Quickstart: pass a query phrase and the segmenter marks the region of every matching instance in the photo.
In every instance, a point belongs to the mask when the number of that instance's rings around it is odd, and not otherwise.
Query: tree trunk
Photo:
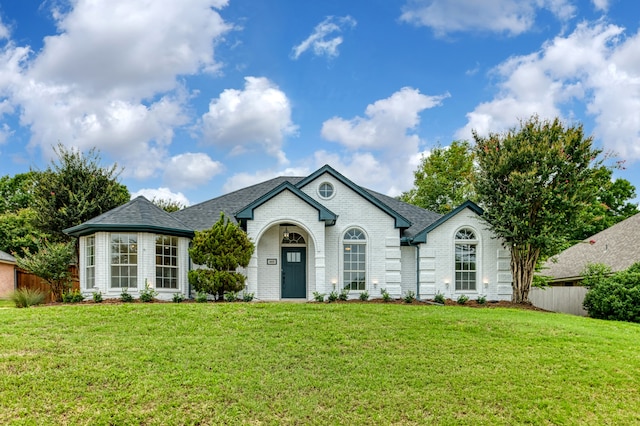
[[[512,298],[512,302],[517,303],[530,303],[528,297],[533,279],[536,264],[540,253],[540,249],[534,248],[527,244],[522,245],[513,245],[511,252],[511,270],[513,279],[512,286],[513,291]]]

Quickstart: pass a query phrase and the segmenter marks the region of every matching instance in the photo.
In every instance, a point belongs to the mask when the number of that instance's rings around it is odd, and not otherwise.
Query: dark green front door
[[[282,249],[282,266],[281,289],[281,298],[306,298],[306,247],[286,247]]]

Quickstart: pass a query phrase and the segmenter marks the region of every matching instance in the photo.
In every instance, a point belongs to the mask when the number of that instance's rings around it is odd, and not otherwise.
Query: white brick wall
[[[307,242],[307,298],[312,299],[314,291],[329,293],[335,288],[339,291],[342,286],[343,265],[342,258],[342,237],[349,228],[355,227],[362,230],[367,238],[367,277],[366,288],[371,297],[380,297],[380,288],[388,288],[390,292],[400,295],[402,279],[402,262],[399,235],[399,230],[394,227],[394,219],[327,173],[302,188],[305,193],[325,206],[339,217],[335,226],[325,227],[325,223],[318,220],[318,211],[289,191],[284,191],[254,210],[254,219],[247,222],[247,233],[258,246],[248,270],[249,291],[254,291],[260,300],[276,300],[280,299],[281,235],[280,224],[286,223],[296,225],[288,228],[290,232],[298,232],[304,236]],[[335,192],[331,199],[325,200],[318,195],[318,186],[324,182],[332,183]],[[277,258],[277,265],[267,265],[266,258]],[[352,292],[351,297],[358,297],[358,292]]]
[[[461,294],[465,294],[471,299],[475,299],[481,295],[486,296],[488,300],[511,300],[511,277],[509,263],[509,252],[502,247],[499,239],[493,238],[491,232],[486,229],[487,225],[471,210],[465,209],[432,231],[427,236],[427,244],[421,244],[420,253],[420,293],[422,298],[432,299],[438,291],[447,297],[456,300]],[[455,291],[455,263],[454,259],[455,239],[455,234],[461,227],[469,227],[475,232],[478,239],[477,253],[478,257],[476,291]]]
[[[257,298],[263,300],[279,300],[281,291],[280,283],[281,259],[281,235],[280,224],[294,224],[288,227],[289,232],[298,232],[304,237],[307,244],[306,254],[307,268],[307,298],[311,300],[313,291],[316,291],[316,283],[325,281],[325,270],[323,266],[325,241],[325,222],[319,221],[318,210],[313,207],[289,191],[285,190],[254,210],[254,219],[247,222],[247,232],[252,241],[257,244],[248,269],[248,290],[255,292]],[[277,265],[267,265],[267,258],[277,259]]]
[[[104,298],[119,298],[122,290],[121,288],[111,288],[110,284],[111,278],[111,257],[110,232],[99,232],[95,235],[95,289],[86,289],[86,271],[84,267],[84,261],[86,254],[86,237],[80,237],[80,254],[82,267],[79,272],[80,285],[85,296],[90,297],[93,292],[100,291]],[[137,281],[139,286],[135,289],[129,288],[128,292],[135,298],[139,297],[139,290],[144,289],[146,279],[151,286],[155,287],[155,244],[156,234],[146,233],[136,233],[138,240],[138,266]],[[178,237],[178,289],[157,289],[158,293],[157,298],[163,300],[172,300],[173,294],[179,292],[188,296],[188,273],[189,263],[188,251],[189,239],[184,237]]]

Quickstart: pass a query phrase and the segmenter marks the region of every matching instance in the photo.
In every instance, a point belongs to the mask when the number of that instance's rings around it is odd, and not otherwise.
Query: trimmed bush
[[[640,323],[640,263],[636,263],[626,270],[607,276],[606,271],[590,266],[585,273],[584,282],[589,288],[584,300],[583,305],[591,318],[625,321]]]

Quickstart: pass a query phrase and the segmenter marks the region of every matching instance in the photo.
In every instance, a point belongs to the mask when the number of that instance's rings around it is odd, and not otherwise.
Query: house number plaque
[[[268,258],[267,261],[267,265],[277,265],[277,259],[275,258]]]

